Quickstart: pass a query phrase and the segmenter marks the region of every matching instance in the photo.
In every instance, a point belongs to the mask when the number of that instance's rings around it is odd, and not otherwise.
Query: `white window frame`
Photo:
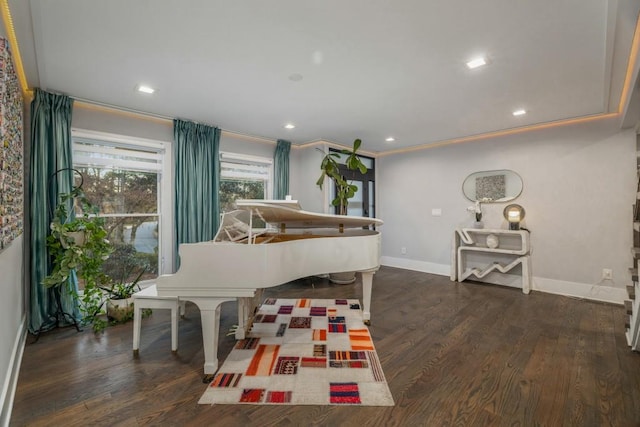
[[[265,198],[270,200],[273,196],[274,178],[273,159],[265,157],[234,153],[221,151],[219,155],[220,162],[236,163],[250,166],[255,165],[262,168],[266,167],[268,171],[268,176],[267,181]],[[231,178],[235,178],[230,176],[223,176],[223,173],[221,169],[220,179]],[[250,176],[239,176],[236,178],[250,178]]]
[[[73,145],[75,150],[75,139],[88,139],[120,147],[137,148],[155,152],[160,155],[160,163],[156,169],[159,175],[159,183],[158,206],[157,213],[160,223],[158,240],[159,248],[159,256],[158,275],[174,273],[173,245],[174,239],[174,222],[173,207],[174,203],[173,174],[173,157],[172,142],[155,140],[82,129],[72,128],[71,132]],[[118,166],[118,161],[109,162],[104,159],[91,160],[78,165],[92,165],[105,167]],[[110,148],[106,147],[97,150],[108,152]],[[141,165],[146,170],[150,170],[149,164]],[[153,152],[148,155],[154,157]]]

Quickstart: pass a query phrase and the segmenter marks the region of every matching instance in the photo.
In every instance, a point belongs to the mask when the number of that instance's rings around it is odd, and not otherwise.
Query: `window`
[[[171,162],[169,143],[77,130],[72,130],[74,167],[83,175],[83,189],[90,201],[100,207],[100,215],[105,217],[109,240],[116,250],[104,264],[104,272],[116,280],[131,281],[144,269],[144,280],[172,270],[171,253],[172,230],[170,209],[171,191],[169,166]]]
[[[222,152],[220,156],[221,175],[219,197],[221,212],[228,212],[235,209],[235,201],[239,199],[269,199],[273,193],[272,187],[273,165],[272,159],[260,157],[228,153]]]
[[[349,170],[344,163],[346,156],[338,150],[330,149],[330,151],[340,155],[338,161],[341,173],[351,184],[356,185],[358,189],[354,197],[350,199],[347,209],[347,215],[370,217],[375,217],[375,159],[366,156],[358,155],[363,163],[368,169],[366,173],[362,174],[356,170]],[[334,199],[336,192],[335,184],[330,187],[330,200]],[[339,208],[331,205],[330,210],[337,214]]]

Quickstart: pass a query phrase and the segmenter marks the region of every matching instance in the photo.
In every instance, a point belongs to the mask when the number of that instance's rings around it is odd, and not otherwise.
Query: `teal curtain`
[[[34,333],[52,328],[56,325],[56,314],[58,308],[53,291],[45,288],[41,282],[51,271],[51,263],[46,244],[46,239],[49,233],[49,225],[60,193],[69,192],[73,186],[73,171],[67,170],[54,174],[58,170],[72,167],[71,127],[73,100],[67,96],[52,94],[36,88],[33,100],[30,107],[31,117],[31,130],[29,175],[30,231],[30,298],[29,331]],[[77,282],[74,277],[70,282],[71,290],[64,286],[60,287],[61,309],[78,320],[80,317],[77,304],[70,291],[77,291]]]
[[[291,145],[291,142],[279,139],[276,146],[274,157],[274,193],[273,198],[277,200],[283,200],[288,193],[289,189],[289,157]]]
[[[197,242],[211,240],[217,231],[219,220],[219,149],[220,129],[205,125],[175,119],[174,124],[175,193],[175,227],[177,244]],[[176,265],[180,264],[176,256]]]

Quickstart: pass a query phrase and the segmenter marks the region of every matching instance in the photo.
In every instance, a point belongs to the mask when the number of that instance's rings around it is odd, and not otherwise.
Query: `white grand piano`
[[[354,271],[362,273],[363,295],[363,317],[367,323],[370,319],[370,306],[373,274],[380,268],[381,236],[379,231],[366,227],[382,225],[383,221],[373,218],[322,214],[303,211],[297,201],[283,200],[240,200],[235,202],[238,210],[223,215],[220,228],[213,241],[179,245],[180,267],[175,274],[159,276],[156,280],[158,296],[172,296],[195,303],[201,311],[204,352],[204,375],[215,373],[218,368],[217,352],[220,320],[220,304],[238,299],[238,325],[235,338],[243,339],[247,333],[256,307],[261,303],[262,289],[279,285],[301,278],[316,275]]]

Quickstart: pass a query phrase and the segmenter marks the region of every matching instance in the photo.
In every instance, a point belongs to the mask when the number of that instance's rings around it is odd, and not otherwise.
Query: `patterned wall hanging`
[[[0,252],[4,249],[23,232],[23,103],[23,99],[11,57],[8,40],[0,37]]]

